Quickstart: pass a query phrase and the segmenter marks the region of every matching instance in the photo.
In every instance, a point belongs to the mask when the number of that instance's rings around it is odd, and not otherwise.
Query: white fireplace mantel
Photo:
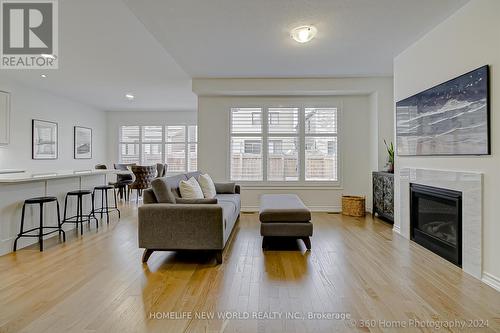
[[[399,232],[402,236],[410,239],[410,183],[430,186],[462,192],[462,269],[467,273],[479,279],[482,277],[482,193],[483,175],[479,173],[405,168],[400,170],[399,195],[399,200],[400,206],[398,223],[395,224],[394,230]]]

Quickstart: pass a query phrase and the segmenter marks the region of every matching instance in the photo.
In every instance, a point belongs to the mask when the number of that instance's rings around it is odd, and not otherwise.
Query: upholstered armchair
[[[128,186],[133,183],[133,178],[132,174],[117,174],[117,177],[116,182],[111,185],[114,185],[116,189],[117,188],[119,192],[120,198],[123,198],[125,195],[125,200],[129,200],[128,192],[127,187]],[[134,163],[130,163],[132,164],[114,164],[114,169],[117,170],[124,171],[128,171],[130,167],[137,165]]]
[[[135,181],[128,186],[129,190],[135,189],[137,192],[136,202],[138,203],[139,196],[142,196],[142,191],[151,187],[151,181],[155,178],[157,171],[156,165],[150,166],[137,166],[135,165],[130,167],[135,177]]]
[[[167,171],[168,165],[163,163],[158,163],[156,164],[157,170],[156,178],[166,177],[165,176]]]

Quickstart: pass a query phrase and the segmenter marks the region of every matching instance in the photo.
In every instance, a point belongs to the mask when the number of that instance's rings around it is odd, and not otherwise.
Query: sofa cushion
[[[176,201],[177,204],[217,204],[218,202],[219,201],[215,198],[211,198],[195,199],[177,198]]]
[[[180,193],[182,198],[191,199],[202,199],[204,198],[203,193],[198,182],[197,181],[194,177],[190,177],[187,181],[181,180],[179,184]]]
[[[166,178],[168,184],[171,189],[172,192],[176,198],[181,197],[179,188],[179,184],[181,180],[186,180],[188,179],[185,174],[180,174],[178,175],[177,175],[169,177]]]
[[[176,200],[174,195],[172,192],[170,187],[168,183],[168,179],[163,177],[161,178],[157,178],[152,181],[151,185],[157,202],[162,203],[172,203],[170,204],[176,203]]]
[[[217,194],[215,198],[217,199],[219,203],[223,202],[230,203],[232,208],[232,212],[236,212],[239,214],[241,204],[240,197],[239,195],[235,194]]]
[[[214,198],[217,194],[214,183],[210,176],[207,174],[203,174],[198,177],[198,183],[199,183],[205,198]]]
[[[311,215],[310,211],[303,203],[297,195],[293,194],[284,194],[270,195],[261,195],[261,200],[259,216],[261,222],[307,222],[311,220]]]
[[[146,204],[154,204],[158,203],[156,196],[154,193],[153,189],[145,189],[143,193],[143,203]],[[174,199],[175,201],[175,198]]]

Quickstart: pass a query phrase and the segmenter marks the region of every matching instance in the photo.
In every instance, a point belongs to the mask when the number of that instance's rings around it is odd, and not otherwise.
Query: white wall
[[[111,111],[106,112],[107,134],[107,151],[108,155],[107,162],[109,164],[117,163],[119,159],[119,148],[118,144],[119,138],[119,130],[120,126],[129,125],[176,125],[180,124],[191,125],[196,125],[197,121],[197,115],[196,111],[142,111],[138,112],[130,111]]]
[[[500,284],[500,243],[498,239],[500,232],[500,225],[498,217],[498,204],[500,200],[500,153],[500,124],[497,114],[500,108],[500,93],[498,87],[500,76],[500,45],[499,41],[500,23],[500,0],[473,0],[397,57],[394,62],[394,81],[395,101],[400,100],[433,86],[486,64],[490,64],[491,102],[491,128],[492,152],[491,156],[473,157],[396,157],[396,192],[399,188],[398,170],[406,167],[477,172],[484,173],[483,214],[483,271],[486,276],[497,278]],[[399,204],[396,200],[395,211],[395,226],[399,225]],[[399,199],[399,193],[395,192],[395,199]]]
[[[0,76],[0,90],[11,92],[10,137],[10,145],[0,145],[0,169],[24,169],[35,172],[88,169],[105,160],[106,153],[105,140],[106,120],[104,112],[80,103],[36,89],[23,85],[5,77]],[[32,119],[37,119],[57,122],[59,133],[59,157],[55,160],[32,160]],[[74,126],[81,126],[93,128],[93,158],[89,160],[75,160],[73,148]]]
[[[275,104],[313,104],[341,106],[340,129],[341,175],[342,187],[254,187],[246,186],[242,192],[242,206],[248,210],[255,210],[259,205],[259,196],[264,193],[297,193],[312,210],[337,211],[341,208],[341,194],[367,195],[367,208],[371,208],[371,171],[378,169],[385,164],[385,153],[379,149],[381,139],[376,136],[382,133],[383,137],[392,138],[392,98],[392,78],[371,78],[349,79],[194,79],[192,88],[198,95],[198,115],[199,147],[198,162],[201,170],[210,173],[216,181],[226,181],[229,177],[229,115],[231,107],[252,104],[266,105]]]

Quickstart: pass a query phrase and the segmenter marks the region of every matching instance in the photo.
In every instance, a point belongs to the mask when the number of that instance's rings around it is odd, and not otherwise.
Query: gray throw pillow
[[[159,204],[160,203],[168,203],[175,204],[176,200],[167,181],[167,178],[163,177],[162,178],[158,178],[153,180],[151,184],[154,193]]]
[[[176,201],[177,204],[217,204],[218,202],[218,200],[214,198],[193,199],[180,198],[177,198]]]
[[[236,184],[233,182],[230,182],[226,183],[215,183],[215,186],[217,194],[235,194],[235,192]]]

